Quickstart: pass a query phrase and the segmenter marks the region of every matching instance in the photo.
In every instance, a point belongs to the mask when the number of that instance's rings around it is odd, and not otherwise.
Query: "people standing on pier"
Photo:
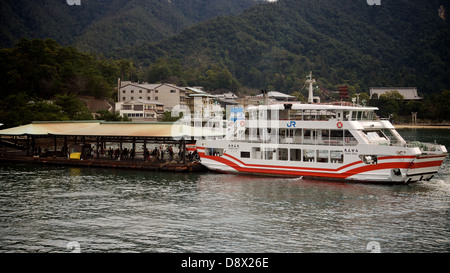
[[[149,150],[146,148],[144,148],[144,152],[143,153],[144,159],[142,160],[147,161],[148,161],[148,159],[150,155]]]
[[[172,161],[173,159],[174,154],[172,146],[169,146],[168,150],[169,154],[169,161]]]
[[[160,159],[162,161],[164,161],[164,151],[161,145],[159,149]]]

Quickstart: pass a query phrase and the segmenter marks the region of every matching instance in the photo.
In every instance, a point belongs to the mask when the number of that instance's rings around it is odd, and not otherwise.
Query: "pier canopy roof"
[[[34,122],[30,124],[2,130],[0,130],[0,135],[18,136],[21,135],[41,135],[66,136],[117,137],[124,137],[179,138],[202,137],[223,136],[224,132],[216,129],[214,130],[208,128],[194,127],[177,123],[166,123],[162,122],[148,123],[118,122],[90,121],[82,122],[72,121],[70,122]]]
[[[101,122],[97,120],[98,121],[36,121],[30,124],[20,126],[6,129],[0,130],[0,135],[18,136],[25,135],[45,135],[62,133],[63,132],[78,129],[97,126]]]

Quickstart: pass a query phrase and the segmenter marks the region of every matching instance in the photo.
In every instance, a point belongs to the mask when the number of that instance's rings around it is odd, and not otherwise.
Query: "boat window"
[[[330,135],[329,142],[330,140],[330,145],[335,146],[343,146],[343,135],[344,131],[342,130],[330,130]]]
[[[345,146],[354,146],[358,144],[357,140],[356,139],[352,134],[350,131],[346,130],[344,132],[344,140]]]
[[[377,143],[384,142],[388,141],[388,139],[381,130],[365,130],[363,132],[365,136],[369,141],[371,143]]]
[[[303,161],[308,162],[314,162],[315,160],[315,150],[309,149],[304,149],[303,152]]]
[[[377,156],[375,155],[360,155],[361,160],[366,164],[373,165],[377,164]]]
[[[317,130],[318,136],[318,144],[324,145],[322,144],[329,145],[330,143],[330,130],[326,130],[322,129],[321,130]]]
[[[242,159],[243,158],[250,158],[250,152],[246,151],[241,151],[240,155]]]
[[[264,150],[264,159],[268,160],[272,160],[274,158],[273,156],[276,151],[276,150],[272,148],[268,148]]]
[[[280,129],[279,132],[279,139],[281,143],[291,143],[293,142],[293,138],[294,130],[292,129]]]
[[[302,120],[303,116],[303,111],[301,110],[289,110],[289,119],[292,120]]]
[[[205,155],[210,156],[222,156],[224,152],[224,149],[216,148],[206,148],[205,151]]]
[[[362,120],[369,120],[369,111],[363,111],[362,114]]]
[[[279,148],[278,151],[278,160],[280,160],[284,161],[288,160],[288,149],[286,148]]]
[[[303,144],[314,144],[315,142],[316,130],[314,129],[304,129],[303,132],[304,133],[303,140]]]
[[[285,110],[281,110],[279,114],[279,119],[282,120],[289,120],[289,114],[290,110],[286,109]]]
[[[302,129],[294,129],[294,133],[293,140],[294,143],[301,143],[302,139]]]
[[[253,159],[262,159],[262,155],[261,151],[259,147],[253,147],[252,149]]]
[[[317,150],[317,162],[322,163],[328,163],[329,159],[329,151],[327,150]]]
[[[317,120],[317,111],[315,110],[310,109],[308,110],[304,110],[303,115],[304,120]]]
[[[344,111],[344,120],[349,120],[350,116],[350,112],[348,111]]]
[[[331,163],[343,163],[344,159],[344,155],[343,151],[335,150],[331,150],[330,153]]]
[[[405,141],[398,132],[394,129],[382,129],[381,131],[383,132],[387,139],[388,138],[390,140],[390,144],[393,145],[405,143]]]
[[[290,149],[290,160],[293,161],[301,161],[301,149]]]

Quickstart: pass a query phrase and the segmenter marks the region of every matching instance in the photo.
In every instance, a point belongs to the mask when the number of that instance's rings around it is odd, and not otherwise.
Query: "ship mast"
[[[312,77],[312,72],[311,70],[309,76],[307,76],[308,79],[306,81],[307,84],[309,84],[308,102],[308,103],[312,104],[314,102],[313,95],[313,83],[317,82]]]

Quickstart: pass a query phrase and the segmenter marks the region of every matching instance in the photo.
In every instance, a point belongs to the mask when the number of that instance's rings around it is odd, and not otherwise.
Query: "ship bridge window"
[[[364,111],[352,111],[352,113],[351,120],[356,121],[361,120],[359,121],[373,120],[374,118],[373,111],[366,110]]]
[[[363,120],[367,120],[368,118],[368,111],[352,111],[352,120],[354,121]]]
[[[390,144],[393,145],[402,144],[406,143],[404,139],[399,134],[395,129],[383,129],[380,131],[382,131],[386,138],[390,140]]]

